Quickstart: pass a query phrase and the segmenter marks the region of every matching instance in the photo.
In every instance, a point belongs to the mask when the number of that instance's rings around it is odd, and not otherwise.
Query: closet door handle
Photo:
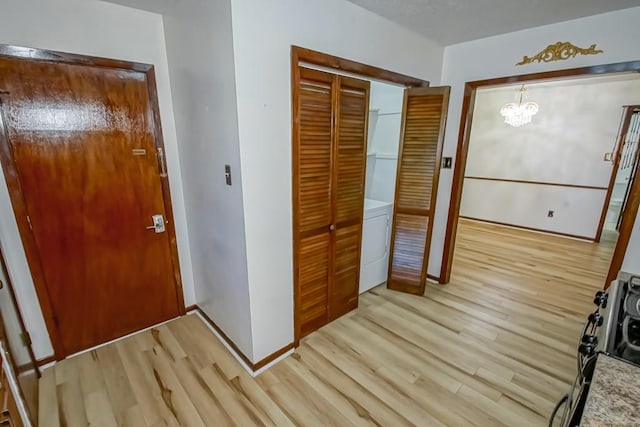
[[[329,226],[329,230],[331,231],[335,230],[335,226],[336,225],[332,224]]]

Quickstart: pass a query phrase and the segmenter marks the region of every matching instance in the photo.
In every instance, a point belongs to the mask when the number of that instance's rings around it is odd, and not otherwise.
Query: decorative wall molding
[[[608,187],[586,185],[565,183],[551,182],[538,181],[522,180],[513,179],[497,178],[488,177],[472,176],[465,176],[464,179],[482,180],[486,181],[505,182],[522,184],[526,184],[548,186],[555,186],[571,188],[593,190],[599,190],[604,191],[608,190]]]
[[[581,48],[569,42],[556,42],[558,43],[548,45],[544,50],[532,57],[524,56],[521,62],[516,63],[516,65],[525,65],[534,62],[549,62],[568,59],[576,57],[578,54],[585,55],[592,55],[602,53],[605,51],[596,48],[596,43],[587,48]]]

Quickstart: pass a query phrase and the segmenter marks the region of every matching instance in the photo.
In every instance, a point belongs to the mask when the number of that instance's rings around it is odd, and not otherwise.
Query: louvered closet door
[[[435,205],[437,185],[450,87],[440,87],[438,88],[413,88],[405,90],[401,142],[398,165],[389,273],[387,285],[390,289],[416,294],[424,294],[432,229],[432,221]]]
[[[336,77],[338,90],[335,113],[337,118],[333,171],[334,179],[334,222],[335,226],[334,243],[333,279],[330,283],[329,308],[329,321],[339,317],[357,307],[363,214],[367,136],[368,107],[370,82],[344,77]]]
[[[297,142],[293,145],[294,165],[294,225],[296,286],[296,312],[297,336],[302,337],[328,322],[328,286],[330,274],[332,207],[331,177],[333,129],[333,75],[309,69],[301,68],[297,105]]]
[[[300,77],[294,105],[294,147],[294,265],[296,288],[296,339],[301,338],[332,320],[357,307],[364,194],[369,88],[369,82],[299,67]]]

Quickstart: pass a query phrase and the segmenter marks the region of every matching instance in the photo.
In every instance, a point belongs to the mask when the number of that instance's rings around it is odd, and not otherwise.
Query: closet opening
[[[392,226],[400,136],[401,132],[404,87],[375,81],[371,82],[368,133],[364,209],[359,288],[359,295],[387,281],[389,261],[389,250]]]
[[[434,208],[449,88],[429,88],[429,82],[367,65],[294,46],[292,50],[292,78],[293,130],[292,134],[294,293],[295,345],[303,337],[357,307],[359,294],[385,282],[390,289],[417,294],[424,292],[431,233],[431,213]]]

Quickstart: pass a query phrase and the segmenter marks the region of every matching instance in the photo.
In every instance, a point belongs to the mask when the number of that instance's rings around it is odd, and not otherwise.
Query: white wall
[[[374,169],[371,177],[370,188],[367,188],[368,192],[367,198],[386,202],[393,203],[395,199],[395,191],[397,172],[397,165],[398,159],[397,154],[390,155],[384,154],[371,155]]]
[[[369,135],[368,153],[380,153],[384,154],[397,155],[399,144],[399,136],[401,124],[401,117],[403,105],[404,87],[392,85],[376,82],[372,82],[370,93],[370,110],[375,110],[377,113],[377,118],[373,133]]]
[[[193,304],[195,300],[178,151],[173,115],[171,95],[162,21],[158,15],[92,0],[9,0],[3,2],[0,17],[0,43],[33,47],[154,64],[156,73],[159,103],[165,142],[183,284],[186,304]],[[53,352],[43,319],[20,239],[3,176],[0,180],[0,236],[7,260],[9,272],[14,284],[26,325],[32,335],[34,351],[38,359],[48,356]]]
[[[587,239],[594,239],[603,207],[606,191],[580,188],[570,188],[557,186],[522,184],[510,182],[465,179],[460,212],[460,216],[564,234]],[[551,218],[547,217],[549,210],[553,210],[555,215]]]
[[[247,271],[236,99],[230,0],[211,1],[205,0],[190,0],[164,11],[165,32],[176,123],[182,169],[197,303],[246,356],[253,354]],[[225,185],[224,164],[232,165],[232,186]]]
[[[498,110],[507,102],[512,102],[521,86],[510,86],[477,90],[465,176],[472,177],[541,182],[569,185],[563,187],[465,178],[460,214],[469,217],[591,238],[596,235],[613,166],[611,161],[604,161],[604,154],[613,150],[624,106],[640,102],[640,80],[637,74],[623,76],[567,80],[527,85],[528,98],[541,108],[530,124],[516,128],[505,123]],[[593,186],[601,189],[574,188],[570,185]],[[547,216],[549,209],[555,211],[552,219]]]
[[[452,86],[450,105],[443,155],[455,157],[459,130],[461,109],[465,82],[498,77],[585,66],[640,60],[640,45],[636,41],[640,35],[640,26],[636,25],[640,17],[640,7],[526,30],[450,46],[445,49],[442,77],[442,84]],[[429,273],[439,276],[444,242],[452,179],[452,169],[441,170],[432,244],[429,263]],[[579,56],[570,60],[547,63],[536,63],[524,66],[514,65],[525,55],[531,56],[557,41],[569,41],[579,46],[586,47],[595,42],[605,53],[597,55]],[[630,247],[629,253],[639,253],[640,247]]]
[[[367,158],[372,164],[367,163],[367,168],[372,167],[371,180],[367,184],[366,192],[368,198],[392,203],[394,201],[397,165],[403,103],[404,87],[396,86],[372,81],[370,93],[370,109],[376,118],[372,126],[370,122],[368,140],[368,153],[375,155]]]
[[[258,360],[293,341],[293,293],[291,187],[291,138],[290,49],[293,44],[437,82],[440,78],[442,49],[424,38],[344,0],[232,0],[232,9],[241,157],[243,174],[243,192],[253,335],[253,360]]]

